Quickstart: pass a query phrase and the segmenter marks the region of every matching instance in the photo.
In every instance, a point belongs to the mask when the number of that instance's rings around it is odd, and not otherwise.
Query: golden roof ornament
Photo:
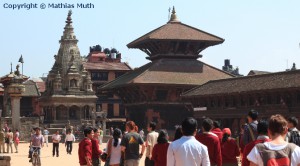
[[[178,18],[177,17],[174,5],[173,7],[171,17],[169,22],[180,22]]]

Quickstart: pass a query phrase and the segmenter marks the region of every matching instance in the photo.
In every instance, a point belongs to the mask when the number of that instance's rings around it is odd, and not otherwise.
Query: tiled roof
[[[140,44],[148,40],[174,40],[179,41],[177,40],[194,41],[204,41],[211,42],[211,45],[219,44],[225,41],[221,38],[206,32],[190,26],[182,23],[180,22],[170,22],[144,35],[128,44],[127,47],[132,48],[137,48],[139,44]]]
[[[248,76],[252,75],[256,75],[267,74],[272,73],[270,72],[265,71],[251,70],[248,74]]]
[[[36,82],[36,84],[38,88],[40,93],[41,93],[45,92],[46,88],[45,82]]]
[[[194,59],[165,59],[164,58],[151,62],[120,77],[115,80],[108,83],[102,86],[101,89],[111,89],[124,86],[136,84],[155,84],[178,85],[192,85],[194,86],[203,84],[210,80],[219,79],[223,79],[233,77],[232,75]]]
[[[296,71],[280,72],[268,74],[240,77],[227,79],[211,81],[205,84],[195,88],[183,94],[183,97],[203,96],[212,95],[219,95],[236,93],[255,92],[271,90],[277,90],[289,88],[300,88],[300,70],[294,70]]]
[[[125,63],[108,62],[84,62],[83,64],[86,70],[111,70],[118,71],[116,70],[122,71],[131,70],[130,66]]]
[[[26,97],[30,96],[35,97],[40,96],[40,93],[36,84],[31,80],[29,80],[23,83],[23,84],[25,87],[25,92],[21,94],[23,95],[21,96],[28,96]]]

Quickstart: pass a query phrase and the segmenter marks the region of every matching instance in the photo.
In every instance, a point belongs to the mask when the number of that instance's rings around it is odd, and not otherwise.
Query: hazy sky
[[[284,70],[291,67],[294,61],[300,68],[300,0],[283,1],[275,0],[251,0],[245,1],[235,0],[140,0],[51,0],[21,1],[17,0],[0,0],[0,77],[10,72],[10,62],[12,62],[14,70],[21,53],[24,59],[24,74],[31,77],[46,76],[55,61],[53,57],[59,50],[59,40],[62,35],[68,11],[68,8],[58,9],[48,8],[49,3],[63,3],[74,4],[72,19],[75,34],[79,40],[78,46],[82,55],[88,55],[90,46],[99,44],[105,48],[115,48],[122,53],[123,61],[127,61],[131,67],[140,67],[149,61],[145,59],[146,54],[136,49],[128,49],[126,45],[137,38],[168,22],[168,9],[174,5],[178,16],[181,22],[210,33],[225,39],[223,44],[211,47],[202,52],[203,56],[200,60],[218,68],[222,68],[225,59],[230,59],[233,66],[239,68],[241,74],[247,74],[251,69],[275,72]],[[6,3],[12,4],[37,3],[39,8],[31,9],[8,9]],[[77,8],[77,3],[92,3],[95,8],[87,9]],[[41,2],[46,4],[47,9],[40,9]]]

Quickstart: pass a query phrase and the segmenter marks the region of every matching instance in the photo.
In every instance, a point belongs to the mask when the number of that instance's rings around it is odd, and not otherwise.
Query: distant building
[[[119,125],[126,120],[125,112],[125,108],[120,98],[119,98],[112,93],[104,95],[98,92],[98,87],[115,79],[132,70],[128,64],[121,61],[121,54],[114,48],[110,49],[106,48],[102,50],[102,47],[99,45],[95,45],[97,46],[90,47],[90,52],[83,63],[86,70],[90,73],[93,89],[96,93],[98,99],[96,103],[96,112],[97,116],[96,123],[101,123],[99,117],[102,112],[107,112],[107,118],[109,119],[108,123],[108,127],[113,126]]]
[[[184,101],[193,103],[192,104],[194,112],[194,117],[200,121],[205,117],[209,117],[213,119],[220,120],[224,127],[229,127],[234,131],[238,131],[240,126],[245,123],[245,118],[247,114],[252,108],[259,112],[259,118],[263,119],[267,119],[274,114],[281,114],[287,117],[292,116],[300,117],[300,70],[294,70],[292,71],[288,71],[265,74],[255,75],[219,80],[210,81],[193,89],[193,90],[187,92],[182,95]]]
[[[230,60],[229,59],[225,59],[224,62],[224,67],[223,65],[222,70],[232,74],[236,76],[244,76],[239,73],[239,68],[238,67],[234,69],[230,63]]]

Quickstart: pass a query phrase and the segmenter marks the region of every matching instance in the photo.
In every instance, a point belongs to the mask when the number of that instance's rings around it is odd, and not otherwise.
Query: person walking
[[[54,158],[55,155],[55,151],[56,153],[56,157],[59,157],[59,143],[61,139],[61,135],[60,137],[58,129],[55,133],[55,134],[52,135],[52,139],[53,145],[52,154]]]
[[[141,157],[142,157],[145,150],[144,140],[141,137],[136,131],[136,126],[134,122],[132,121],[128,121],[126,124],[126,131],[129,132],[125,135],[123,137],[121,141],[121,148],[124,153],[125,151],[125,165],[128,166],[139,166],[139,161]],[[139,153],[140,151],[140,145],[142,146],[141,151],[141,153]]]
[[[94,135],[92,139],[91,138],[92,146],[92,165],[95,166],[99,166],[101,165],[100,160],[100,156],[102,153],[102,152],[99,147],[99,143],[98,140],[100,135],[100,131],[96,128],[93,129]]]
[[[3,128],[0,132],[0,153],[5,153],[5,132],[4,134],[5,129]]]
[[[268,136],[268,122],[264,120],[263,120],[258,123],[257,128],[258,136],[256,140],[251,142],[245,146],[243,153],[242,162],[242,166],[250,166],[250,162],[247,158],[248,155],[255,145],[259,143],[262,143],[271,141]]]
[[[113,138],[110,139],[107,144],[107,153],[109,158],[109,165],[112,166],[120,166],[122,159],[121,144],[120,146],[121,142],[122,132],[120,129],[116,128],[115,128],[113,132]]]
[[[223,132],[223,136],[221,144],[222,160],[222,166],[238,166],[237,157],[240,155],[240,151],[237,143],[235,139],[231,137],[231,131],[229,128],[225,128],[221,131]]]
[[[243,141],[243,144],[246,145],[250,142],[254,141],[258,135],[257,132],[257,128],[258,120],[257,122],[258,116],[258,112],[254,110],[250,110],[252,111],[249,111],[247,118],[248,122],[247,126],[246,124],[244,128],[243,139],[242,137]]]
[[[43,134],[44,140],[46,144],[47,148],[48,146],[48,141],[49,137],[48,139],[49,132],[46,127],[44,127]]]
[[[16,152],[14,153],[18,153],[18,150],[19,140],[20,142],[19,137],[20,135],[18,129],[16,129],[15,134],[13,136],[14,139],[13,139]]]
[[[88,127],[84,129],[84,134],[85,138],[82,139],[79,144],[78,153],[79,160],[80,166],[92,166],[92,144],[91,139],[93,138],[94,134],[93,129],[90,127]]]
[[[287,118],[288,124],[288,131],[289,131],[286,136],[286,139],[285,140],[290,143],[293,143],[299,146],[300,146],[300,132],[297,128],[298,124],[298,118],[297,118],[294,116]]]
[[[167,153],[167,166],[200,166],[198,165],[205,166],[210,166],[210,161],[209,159],[207,147],[195,139],[195,135],[197,130],[197,120],[191,117],[188,117],[182,121],[182,132],[183,136],[179,139],[171,143],[168,148]]]
[[[296,166],[300,165],[300,147],[292,143],[288,143],[285,141],[286,135],[288,131],[288,123],[284,117],[282,115],[276,114],[277,115],[272,115],[269,120],[268,132],[272,140],[273,141],[256,144],[255,146],[248,155],[247,158],[250,162],[250,166],[259,166],[266,165],[272,163],[272,165],[287,165]]]
[[[211,130],[213,127],[213,122],[211,119],[207,118],[205,119],[204,119],[202,123],[202,127],[203,133],[200,133],[196,135],[196,139],[203,144],[207,146],[210,160],[212,166],[217,165],[217,166],[221,166],[222,164],[222,155],[221,150],[220,141],[217,135],[211,132]]]
[[[13,153],[13,147],[12,149],[13,139],[13,134],[11,130],[12,129],[9,129],[6,135],[6,139],[7,139],[6,143],[7,147],[7,151],[5,152],[9,153],[9,147],[11,149],[11,153]]]
[[[167,151],[169,146],[168,135],[167,131],[165,130],[160,130],[159,135],[157,139],[157,143],[158,144],[154,145],[152,152],[152,156],[151,160],[155,161],[154,162],[154,166],[166,166],[167,162]]]
[[[72,133],[71,130],[68,130],[66,135],[65,142],[65,143],[67,154],[70,154],[71,156],[73,146],[73,142],[75,142],[75,137]]]
[[[154,162],[155,161],[151,160],[152,156],[152,151],[155,144],[157,144],[158,133],[155,131],[156,127],[156,123],[154,122],[150,122],[150,124],[148,124],[147,130],[148,132],[146,142],[146,151],[145,166],[154,166]]]

